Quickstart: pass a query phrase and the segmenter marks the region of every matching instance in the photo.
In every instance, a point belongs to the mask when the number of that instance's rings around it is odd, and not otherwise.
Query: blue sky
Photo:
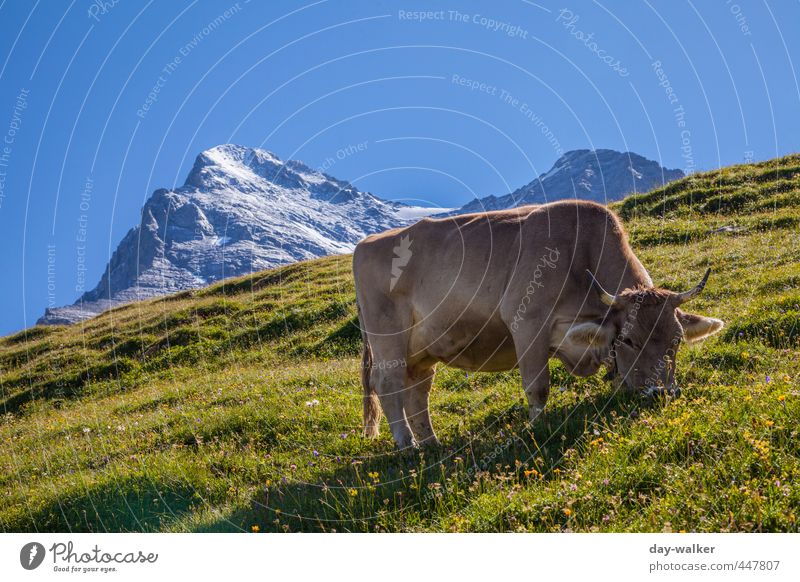
[[[441,206],[458,206],[476,195],[505,194],[549,168],[562,152],[578,148],[610,148],[635,151],[670,167],[700,171],[751,159],[762,160],[800,150],[800,89],[798,85],[800,2],[530,2],[521,0],[420,2],[357,1],[179,2],[0,0],[0,227],[3,237],[0,335],[32,325],[46,307],[74,302],[81,279],[92,289],[119,240],[137,222],[142,203],[156,188],[181,186],[197,152],[227,142],[267,148],[283,158],[300,159],[381,196]]]

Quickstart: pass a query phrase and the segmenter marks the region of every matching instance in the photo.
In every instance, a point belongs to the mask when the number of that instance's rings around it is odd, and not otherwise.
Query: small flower
[[[745,351],[741,352],[741,357],[744,359],[748,359],[750,356],[749,352]]]
[[[578,488],[579,487],[575,484],[573,482],[570,486],[570,490],[572,491],[576,491]]]
[[[783,381],[788,383],[790,380],[791,379],[789,375],[784,375],[783,377]]]
[[[564,508],[562,511],[566,517],[570,517],[572,513],[572,510],[568,508]]]
[[[777,397],[778,401],[782,401],[781,402],[785,401],[785,395],[782,394]]]
[[[774,425],[774,421],[770,420],[766,420],[765,423],[766,426],[768,427],[772,427]]]
[[[348,491],[349,495],[352,497],[358,496],[357,495],[358,493],[356,489],[354,488],[350,488]]]
[[[258,533],[260,531],[260,527],[257,525],[252,525],[251,527],[251,531],[254,533]]]
[[[83,433],[87,434],[91,432],[91,428],[87,427],[84,427],[83,429]]]
[[[314,407],[319,405],[320,404],[319,400],[315,399],[314,399],[310,401],[306,401],[305,404],[306,407]]]
[[[315,457],[319,457],[320,454],[319,453],[317,450],[313,450],[312,453],[313,456]]]
[[[771,376],[767,375],[765,377],[765,381],[766,383],[770,383],[772,379],[771,380]]]

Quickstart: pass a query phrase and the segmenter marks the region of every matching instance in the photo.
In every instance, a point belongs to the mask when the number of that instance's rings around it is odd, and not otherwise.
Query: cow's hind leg
[[[403,402],[406,389],[405,380],[405,370],[401,367],[389,369],[378,367],[373,370],[373,379],[381,406],[386,417],[395,442],[398,448],[402,449],[415,445],[413,435],[405,416]]]
[[[435,372],[435,367],[423,367],[408,368],[406,381],[407,381],[404,403],[406,417],[416,440],[421,445],[438,445],[439,443],[432,426],[429,408],[429,396]]]
[[[363,317],[363,335],[370,348],[369,361],[363,364],[369,369],[369,381],[366,385],[376,394],[388,423],[397,447],[401,449],[414,445],[414,439],[404,412],[404,395],[406,387],[406,371],[404,365],[407,360],[408,331],[412,322],[408,320],[411,311],[374,290],[368,301],[359,298],[359,315]],[[366,430],[373,434],[377,432],[377,415],[372,419],[374,400],[368,402],[369,410],[365,407]]]

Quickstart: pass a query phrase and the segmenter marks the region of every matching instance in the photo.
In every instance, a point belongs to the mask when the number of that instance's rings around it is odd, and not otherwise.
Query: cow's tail
[[[363,410],[364,436],[369,437],[377,437],[379,433],[379,425],[381,417],[381,410],[378,396],[372,381],[372,352],[367,333],[364,328],[364,322],[359,305],[358,309],[359,323],[362,332],[363,348],[361,374],[361,378],[363,390]]]

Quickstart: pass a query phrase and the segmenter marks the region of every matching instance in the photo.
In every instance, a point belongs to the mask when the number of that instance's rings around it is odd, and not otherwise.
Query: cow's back
[[[595,296],[587,297],[586,269],[592,269],[609,289],[640,283],[648,276],[630,250],[619,220],[605,207],[591,202],[565,201],[546,205],[438,219],[424,219],[406,228],[396,229],[367,238],[358,245],[353,259],[359,305],[368,305],[367,324],[410,330],[406,339],[412,352],[428,350],[435,358],[471,368],[470,361],[501,343],[508,344],[515,312],[532,290],[531,282],[536,281],[535,288],[525,307],[528,325],[542,324],[560,310],[568,313],[571,320],[582,309],[603,311]],[[498,357],[499,364],[493,368],[502,369],[514,350]],[[462,354],[461,361],[452,361],[453,354]]]

